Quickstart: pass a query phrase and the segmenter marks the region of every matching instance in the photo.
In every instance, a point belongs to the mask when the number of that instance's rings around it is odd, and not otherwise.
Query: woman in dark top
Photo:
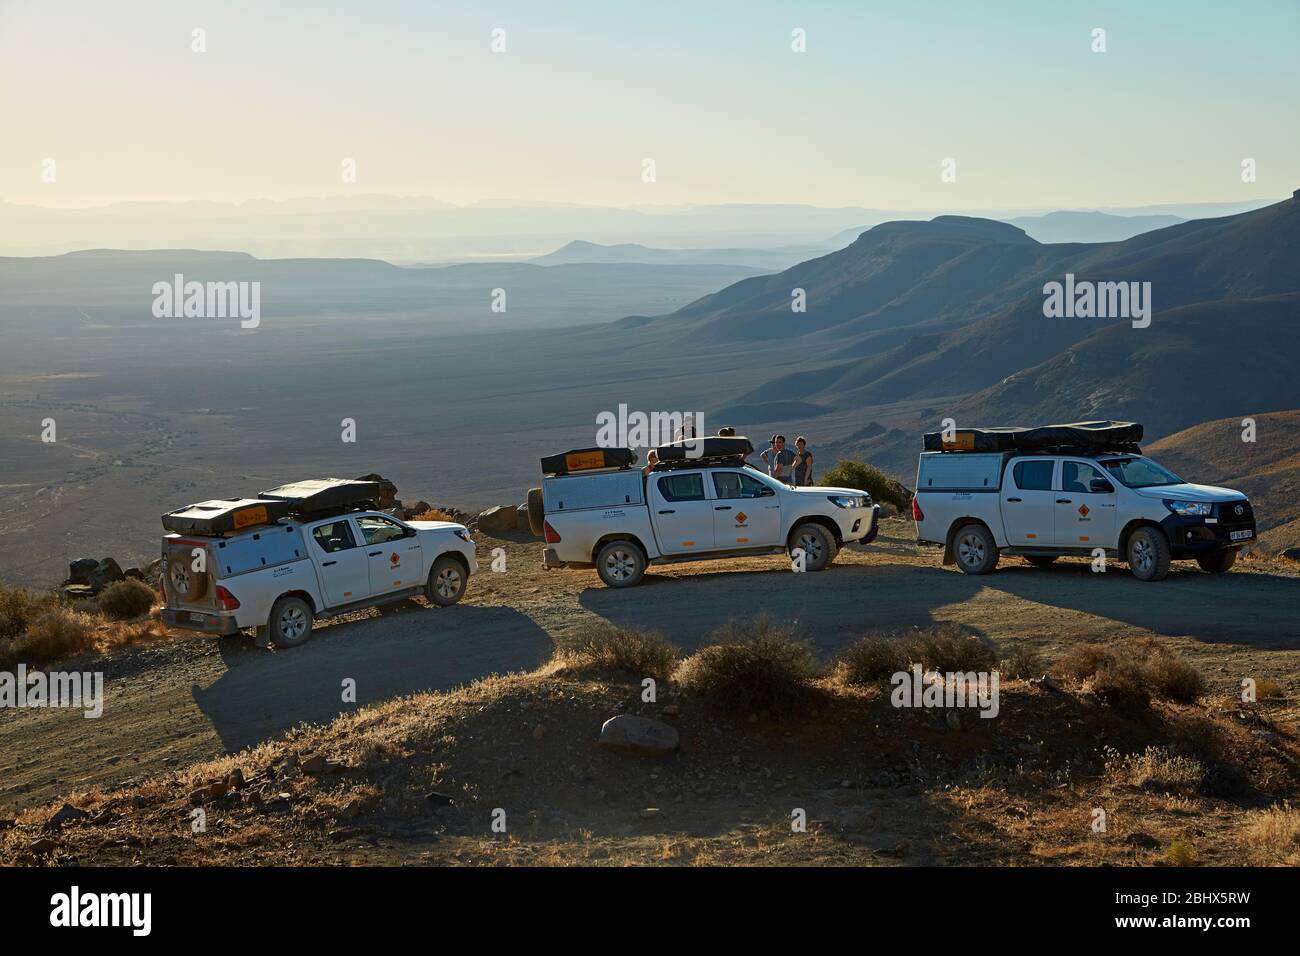
[[[800,435],[796,440],[796,450],[793,474],[795,486],[810,486],[813,482],[812,474],[813,462],[813,454],[807,450],[807,439]]]

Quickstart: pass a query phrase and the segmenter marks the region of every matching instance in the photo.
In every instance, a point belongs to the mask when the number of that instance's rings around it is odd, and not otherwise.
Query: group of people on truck
[[[794,487],[813,485],[813,467],[814,457],[804,436],[797,436],[794,449],[786,447],[786,436],[777,433],[770,440],[770,446],[759,455],[767,475]],[[689,423],[675,432],[675,442],[697,437],[693,428]],[[655,449],[650,449],[642,472],[648,476],[658,462],[658,455]],[[735,437],[735,427],[725,426],[718,430],[718,437]]]

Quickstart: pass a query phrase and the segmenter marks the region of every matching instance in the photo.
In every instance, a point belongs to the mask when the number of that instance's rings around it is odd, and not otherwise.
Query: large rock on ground
[[[111,556],[98,561],[87,558],[74,561],[70,564],[70,573],[66,584],[83,585],[89,586],[93,591],[98,592],[108,585],[124,578],[123,572],[119,564]]]
[[[602,725],[598,745],[605,749],[617,752],[650,756],[660,756],[670,754],[678,748],[679,738],[677,730],[670,725],[653,719],[627,714],[615,716]]]
[[[481,531],[515,531],[517,521],[515,508],[511,506],[495,506],[479,513],[477,526]]]

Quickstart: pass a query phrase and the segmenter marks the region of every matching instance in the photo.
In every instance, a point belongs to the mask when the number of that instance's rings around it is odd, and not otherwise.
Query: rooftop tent
[[[637,462],[636,452],[626,448],[585,448],[547,456],[541,459],[541,467],[543,475],[561,475],[578,472],[618,468],[628,468]]]
[[[166,530],[180,534],[221,535],[260,525],[273,523],[289,514],[289,506],[283,502],[254,499],[237,499],[229,500],[217,499],[192,504],[186,507],[163,515],[161,521]]]
[[[283,502],[291,513],[302,514],[312,514],[346,508],[368,505],[380,496],[383,487],[378,481],[328,478],[307,480],[283,485],[258,494],[259,499]]]
[[[1023,452],[1046,451],[1064,448],[1098,451],[1108,450],[1134,452],[1143,436],[1143,426],[1138,423],[1106,421],[1094,421],[1027,428],[1019,427],[972,428],[956,429],[950,441],[944,442],[942,431],[924,434],[924,447],[926,451]]]
[[[720,437],[714,436],[682,440],[660,446],[655,450],[660,462],[681,462],[726,459],[742,459],[753,452],[753,446],[747,437]]]

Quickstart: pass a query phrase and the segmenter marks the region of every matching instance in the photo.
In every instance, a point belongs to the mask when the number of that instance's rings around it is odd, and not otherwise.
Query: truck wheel
[[[527,511],[530,530],[534,536],[541,537],[544,533],[544,523],[545,519],[542,488],[530,488],[527,494]]]
[[[1131,571],[1136,578],[1142,581],[1158,581],[1164,579],[1168,574],[1170,562],[1170,548],[1163,531],[1157,528],[1147,526],[1136,529],[1129,539],[1127,549],[1127,560]]]
[[[426,596],[429,601],[439,606],[449,606],[458,602],[463,595],[467,585],[467,577],[463,565],[455,558],[449,555],[443,555],[434,562],[426,586]]]
[[[1050,566],[1057,560],[1057,556],[1052,555],[1050,556],[1026,556],[1025,559],[1031,565],[1038,568],[1046,568]]]
[[[979,575],[988,573],[994,570],[999,560],[999,552],[991,532],[983,525],[972,523],[960,527],[954,536],[953,549],[958,567],[966,574]]]
[[[646,557],[635,543],[625,540],[616,540],[605,544],[597,553],[595,562],[598,575],[607,586],[616,588],[633,586],[639,583],[644,576],[646,568]]]
[[[1203,571],[1210,573],[1223,573],[1232,568],[1236,561],[1238,553],[1237,549],[1231,549],[1197,557],[1197,562]]]
[[[276,601],[272,608],[270,618],[267,625],[268,635],[272,643],[279,648],[295,647],[306,642],[309,638],[313,622],[313,613],[306,601],[294,596],[285,596]]]
[[[833,561],[836,554],[835,541],[827,530],[820,524],[813,522],[806,522],[796,527],[791,537],[790,551],[792,558],[794,549],[802,549],[805,556],[805,571],[821,571]]]

